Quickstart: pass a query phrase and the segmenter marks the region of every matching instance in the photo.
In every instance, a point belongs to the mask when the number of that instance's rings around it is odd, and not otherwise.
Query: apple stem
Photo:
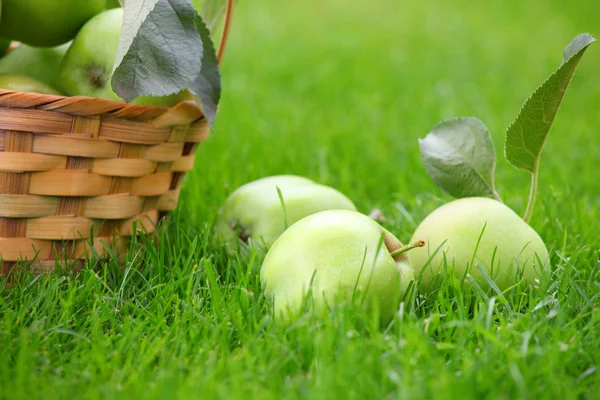
[[[532,216],[535,203],[538,184],[538,176],[539,166],[537,162],[536,162],[533,169],[531,181],[531,185],[528,202],[526,210],[523,219],[528,224]]]
[[[416,248],[425,246],[425,241],[421,240],[419,240],[409,245],[406,245],[390,253],[392,257],[395,257],[413,249]]]
[[[503,202],[500,196],[495,187],[495,177],[493,173],[491,179],[491,184],[492,194],[495,199],[500,202],[503,203]]]

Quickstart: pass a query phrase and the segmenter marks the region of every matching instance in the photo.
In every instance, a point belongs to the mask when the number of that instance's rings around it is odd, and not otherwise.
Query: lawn
[[[503,200],[521,215],[527,202],[529,175],[510,166],[502,157],[504,132],[529,94],[560,64],[563,49],[577,33],[588,32],[600,37],[600,8],[595,0],[560,1],[555,0],[471,2],[466,0],[442,1],[343,0],[288,2],[273,0],[240,1],[222,70],[224,93],[214,133],[198,149],[195,170],[187,176],[179,208],[160,232],[160,247],[144,237],[134,243],[123,267],[114,261],[91,260],[78,276],[55,274],[22,278],[21,283],[0,296],[0,398],[229,398],[392,399],[396,398],[591,399],[600,395],[600,188],[597,181],[600,162],[600,48],[596,42],[586,53],[568,91],[542,156],[538,200],[532,223],[552,253],[553,279],[519,299],[475,296],[451,284],[428,296],[408,296],[391,325],[382,327],[360,308],[348,308],[324,320],[307,317],[289,327],[273,322],[256,273],[263,257],[227,257],[222,245],[214,239],[210,228],[219,206],[230,192],[247,181],[274,174],[295,173],[335,187],[352,198],[362,213],[379,207],[387,218],[386,227],[405,242],[426,214],[450,199],[436,187],[422,166],[417,140],[442,118],[472,115],[483,120],[491,132],[499,159],[496,178]]]

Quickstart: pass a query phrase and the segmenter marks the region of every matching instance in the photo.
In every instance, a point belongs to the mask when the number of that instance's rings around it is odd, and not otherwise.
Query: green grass
[[[527,96],[559,65],[565,45],[580,31],[600,35],[597,0],[564,2],[556,0],[475,2],[463,0],[449,2],[362,0],[302,1],[240,0],[232,36],[223,67],[224,95],[216,129],[198,151],[196,167],[186,180],[179,209],[161,233],[160,245],[140,237],[121,266],[115,261],[92,260],[79,276],[55,274],[21,277],[20,284],[0,295],[0,398],[228,398],[262,399],[405,398],[592,399],[600,394],[600,211],[598,172],[600,161],[600,88],[598,43],[591,46],[576,73],[542,157],[540,190],[532,224],[552,251],[553,279],[527,296],[509,299],[476,297],[450,283],[429,296],[406,298],[395,322],[383,328],[359,308],[349,307],[323,321],[308,317],[287,328],[272,321],[255,272],[262,259],[228,258],[209,230],[220,203],[237,186],[265,175],[296,173],[336,187],[352,198],[363,213],[378,206],[388,218],[387,227],[406,242],[422,218],[447,199],[427,176],[420,160],[417,140],[442,118],[475,115],[488,125],[500,158],[504,132]],[[499,158],[496,184],[505,202],[521,214],[525,208],[529,177]]]

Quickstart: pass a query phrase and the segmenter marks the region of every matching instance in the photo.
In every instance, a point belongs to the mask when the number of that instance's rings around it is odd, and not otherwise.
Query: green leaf
[[[574,38],[564,51],[564,58],[562,63],[559,67],[525,102],[518,116],[507,129],[505,141],[505,155],[508,161],[515,167],[536,173],[541,153],[563,98],[577,66],[587,47],[596,40],[590,34],[581,34]]]
[[[162,96],[176,93],[188,87],[198,75],[202,65],[203,53],[203,42],[199,35],[197,25],[197,13],[190,0],[129,0],[125,2],[122,34],[112,80],[112,89],[127,102],[141,96]]]
[[[196,78],[189,87],[190,91],[197,95],[200,99],[203,112],[209,123],[212,129],[216,117],[217,109],[221,93],[221,83],[216,51],[212,41],[208,30],[201,17],[197,15],[197,29],[203,42],[204,55],[200,72]]]
[[[496,159],[494,146],[487,128],[480,120],[470,117],[464,117],[445,120],[436,125],[430,133],[424,138],[419,140],[421,156],[428,173],[434,181],[442,190],[456,198],[475,196],[497,196],[494,185],[494,175]]]

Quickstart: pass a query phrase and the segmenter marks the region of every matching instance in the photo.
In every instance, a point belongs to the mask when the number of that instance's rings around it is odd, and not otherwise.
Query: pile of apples
[[[513,287],[534,285],[549,264],[548,251],[540,236],[510,208],[495,199],[480,197],[463,198],[451,201],[435,210],[420,223],[408,245],[404,245],[390,232],[369,216],[359,213],[351,200],[335,189],[298,176],[280,175],[260,179],[243,185],[230,195],[219,210],[215,225],[216,232],[231,254],[248,254],[248,250],[268,249],[259,274],[266,295],[273,303],[276,317],[286,319],[303,313],[309,301],[313,312],[325,316],[337,302],[348,302],[358,298],[372,310],[376,310],[383,321],[389,321],[398,310],[399,304],[409,287],[416,286],[423,293],[434,290],[446,279],[457,279],[468,284],[475,284],[484,290],[506,291]]]
[[[121,35],[123,10],[117,0],[0,0],[0,89],[47,94],[71,96],[84,96],[109,99],[123,101],[111,88],[111,79]],[[142,105],[171,106],[185,100],[195,100],[191,93],[186,90],[176,94],[160,97],[148,96],[136,98],[132,103]]]

